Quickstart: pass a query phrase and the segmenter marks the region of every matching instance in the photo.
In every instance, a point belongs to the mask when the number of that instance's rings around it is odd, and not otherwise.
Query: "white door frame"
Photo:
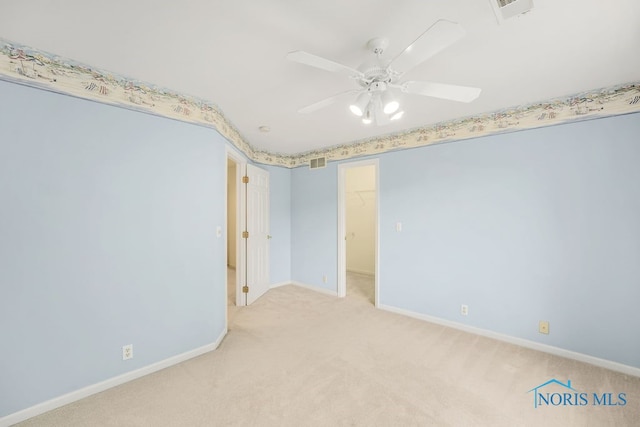
[[[249,182],[243,185],[247,213],[245,217],[245,230],[249,233],[249,237],[241,239],[246,247],[246,256],[245,261],[247,266],[246,271],[247,276],[245,284],[249,286],[249,292],[245,294],[245,305],[251,305],[269,290],[270,285],[269,274],[269,252],[270,226],[269,215],[270,193],[270,175],[269,171],[260,167],[247,163],[245,167],[245,176],[249,177]]]
[[[375,266],[374,270],[375,280],[375,307],[379,307],[379,208],[380,204],[379,199],[379,159],[371,159],[344,163],[338,165],[338,274],[337,293],[338,297],[346,297],[346,189],[346,169],[373,165],[375,168],[375,240]]]
[[[242,288],[245,277],[246,256],[242,243],[242,232],[245,228],[244,220],[246,207],[243,192],[242,178],[247,162],[246,158],[228,146],[226,148],[226,159],[230,159],[236,163],[236,233],[235,237],[236,241],[236,306],[244,306]],[[225,184],[225,234],[229,239],[227,225],[227,216],[228,210],[227,203],[228,197],[226,193],[228,186]],[[227,255],[225,249],[225,285],[226,283],[226,267],[228,263]],[[228,296],[227,294],[227,286],[225,286],[225,308]],[[227,182],[227,178],[225,178],[225,183]]]

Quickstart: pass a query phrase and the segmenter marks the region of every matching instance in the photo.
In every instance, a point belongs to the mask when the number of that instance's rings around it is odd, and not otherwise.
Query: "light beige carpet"
[[[371,279],[365,276],[349,275],[348,298],[340,299],[294,286],[286,286],[271,290],[251,307],[229,307],[230,331],[218,350],[85,399],[24,422],[25,426],[395,426],[640,426],[640,379],[577,362],[375,309]],[[532,394],[527,391],[553,378],[563,382],[569,380],[579,392],[626,393],[627,405],[623,407],[583,406],[550,406],[534,408]],[[549,391],[564,392],[552,384]]]

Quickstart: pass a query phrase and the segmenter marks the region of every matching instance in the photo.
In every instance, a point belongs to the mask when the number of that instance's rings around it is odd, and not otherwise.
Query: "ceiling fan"
[[[457,23],[442,19],[436,22],[422,34],[410,45],[394,58],[386,63],[381,57],[389,41],[384,38],[374,38],[366,44],[375,56],[367,60],[356,69],[303,51],[293,51],[286,55],[289,60],[328,71],[346,73],[357,82],[360,88],[343,92],[301,108],[299,113],[310,113],[330,105],[343,96],[350,94],[356,95],[349,109],[366,124],[374,122],[378,125],[384,125],[401,117],[404,113],[393,95],[393,91],[428,96],[467,103],[473,101],[479,96],[481,89],[472,87],[422,81],[401,81],[402,76],[409,70],[443,50],[464,36],[466,31]]]

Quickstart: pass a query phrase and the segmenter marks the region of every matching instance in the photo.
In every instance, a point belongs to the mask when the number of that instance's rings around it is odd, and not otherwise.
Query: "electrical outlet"
[[[463,304],[462,306],[461,304],[461,315],[466,316],[468,315],[468,305]]]
[[[323,275],[323,278],[322,279],[324,283],[327,283],[328,280],[327,275]]]
[[[543,334],[549,334],[549,322],[547,321],[540,321],[539,324],[539,332]]]
[[[127,360],[133,358],[133,346],[134,345],[130,344],[122,347],[122,360]]]

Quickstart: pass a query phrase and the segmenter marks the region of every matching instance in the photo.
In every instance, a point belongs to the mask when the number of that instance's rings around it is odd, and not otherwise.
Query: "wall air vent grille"
[[[326,157],[320,157],[318,158],[310,159],[309,165],[310,169],[314,169],[327,167],[326,166]]]
[[[489,0],[492,6],[496,15],[498,22],[501,23],[505,20],[528,12],[533,8],[533,0]]]

